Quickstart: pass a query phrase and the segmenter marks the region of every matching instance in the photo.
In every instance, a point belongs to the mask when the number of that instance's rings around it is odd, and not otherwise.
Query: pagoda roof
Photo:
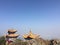
[[[18,30],[10,29],[9,28],[8,32],[16,32]]]
[[[23,35],[24,38],[32,38],[33,39],[39,36],[40,35],[34,34],[30,31],[28,34]]]
[[[11,37],[11,38],[20,36],[17,34],[9,34],[5,36],[7,37]]]

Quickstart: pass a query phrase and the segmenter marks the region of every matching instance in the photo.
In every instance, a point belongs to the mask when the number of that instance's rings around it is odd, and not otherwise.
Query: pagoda
[[[31,32],[33,31],[29,30],[31,31],[27,34],[25,34],[23,35],[24,39],[29,40],[34,39],[40,36]]]
[[[18,32],[16,31],[18,30],[10,29],[9,28],[8,33],[6,36],[6,40],[7,44],[11,43],[11,42],[15,41],[15,40],[19,35],[14,33]]]
[[[11,29],[8,30],[8,35],[6,35],[6,38],[17,38],[18,36],[18,34],[14,34],[18,31]]]

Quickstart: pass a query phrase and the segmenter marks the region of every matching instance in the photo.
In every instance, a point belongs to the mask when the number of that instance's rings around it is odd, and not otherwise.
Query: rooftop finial
[[[30,28],[30,32],[33,32],[31,30]]]
[[[32,33],[31,28],[29,34],[30,36]]]

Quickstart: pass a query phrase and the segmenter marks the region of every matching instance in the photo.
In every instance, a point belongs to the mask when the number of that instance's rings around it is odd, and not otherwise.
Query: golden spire
[[[32,33],[31,28],[29,34],[30,36]]]

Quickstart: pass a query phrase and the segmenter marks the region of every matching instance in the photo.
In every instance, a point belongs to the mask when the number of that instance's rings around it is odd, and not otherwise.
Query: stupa
[[[27,34],[25,34],[23,35],[24,39],[28,40],[33,39],[39,37],[39,35],[32,33],[31,29],[30,32]]]

